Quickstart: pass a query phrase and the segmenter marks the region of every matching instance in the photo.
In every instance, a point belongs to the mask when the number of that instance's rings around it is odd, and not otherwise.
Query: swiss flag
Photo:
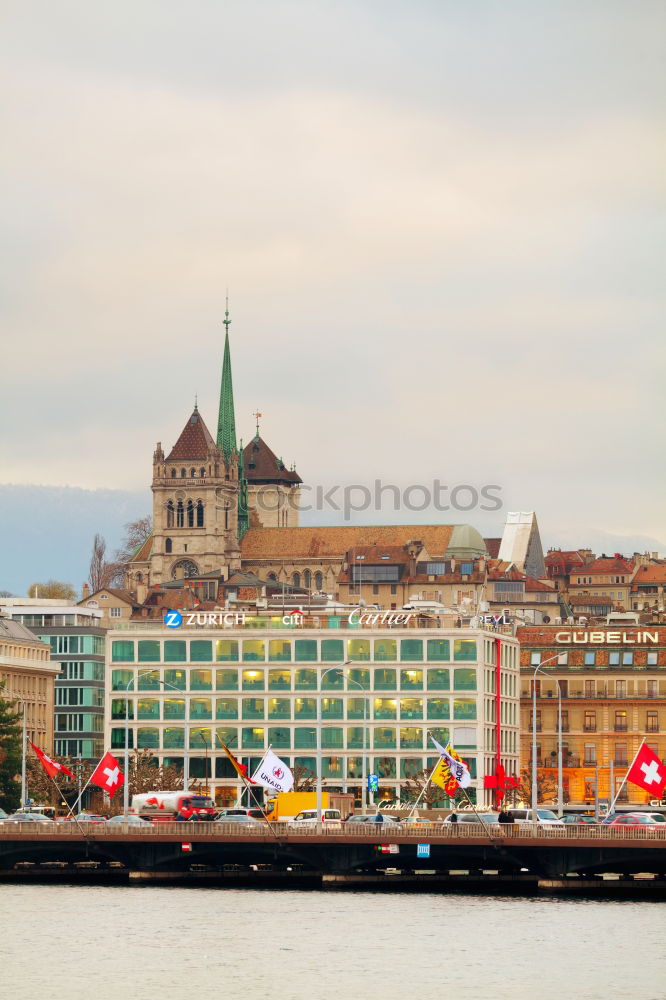
[[[53,779],[58,773],[73,779],[75,777],[69,769],[62,764],[52,759],[42,750],[30,741],[28,741],[33,750],[43,766],[48,776]]]
[[[124,783],[124,776],[120,769],[118,762],[112,754],[107,752],[97,766],[90,779],[90,782],[101,788],[108,793],[111,798]]]
[[[649,792],[656,798],[661,798],[663,791],[666,786],[666,767],[661,760],[644,742],[639,750],[633,763],[627,775],[627,780]]]

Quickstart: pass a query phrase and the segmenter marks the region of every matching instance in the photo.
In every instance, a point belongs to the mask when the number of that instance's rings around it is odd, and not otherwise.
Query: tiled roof
[[[241,542],[242,560],[285,558],[341,558],[357,546],[400,546],[417,539],[424,545],[431,556],[443,556],[448,547],[452,532],[452,525],[354,526],[270,528],[249,528]]]
[[[245,473],[249,483],[256,482],[262,483],[271,482],[278,482],[292,484],[302,483],[301,479],[296,472],[288,469],[280,459],[275,455],[262,438],[256,435],[243,450]]]
[[[527,576],[525,579],[525,586],[524,588],[526,592],[547,592],[553,595],[554,599],[558,600],[557,593],[553,587],[546,584],[539,580]]]
[[[167,457],[166,461],[198,461],[206,459],[211,448],[216,448],[215,443],[196,406],[188,420],[175,445]]]
[[[501,538],[483,538],[487,548],[488,554],[491,559],[497,559],[499,556],[499,552],[502,539]]]
[[[132,555],[131,560],[133,562],[145,562],[149,560],[151,556],[153,543],[153,535],[151,534],[148,538],[137,547]]]
[[[639,567],[632,582],[634,585],[666,583],[666,564],[650,564]]]
[[[381,564],[403,564],[409,562],[409,556],[403,546],[395,545],[371,545],[365,546],[361,545],[355,547],[347,553],[347,557],[350,563]]]
[[[618,574],[631,575],[634,571],[634,565],[622,558],[608,557],[601,557],[588,564],[572,570],[572,574],[585,575],[595,575]]]
[[[21,623],[8,617],[0,616],[0,636],[15,640],[26,641],[41,646],[45,645],[34,633]]]
[[[135,600],[132,594],[123,589],[104,587],[90,594],[77,603],[80,605],[84,605],[99,594],[104,593],[110,594],[117,599],[121,600],[130,605],[135,605]]]

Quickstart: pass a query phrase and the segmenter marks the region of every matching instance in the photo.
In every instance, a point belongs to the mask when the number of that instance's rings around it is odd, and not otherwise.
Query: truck
[[[266,808],[268,819],[274,822],[284,822],[292,820],[299,813],[305,810],[317,810],[317,792],[288,792],[278,794],[267,801]],[[322,792],[322,809],[338,809],[343,819],[354,812],[354,796],[350,794],[337,794]]]
[[[132,795],[131,812],[147,820],[154,822],[162,822],[182,820],[214,821],[217,817],[218,811],[212,799],[208,796],[181,791],[155,791]]]

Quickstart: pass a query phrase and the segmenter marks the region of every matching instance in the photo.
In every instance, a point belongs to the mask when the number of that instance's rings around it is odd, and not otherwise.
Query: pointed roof
[[[259,435],[257,434],[244,449],[244,465],[246,477],[249,483],[280,483],[297,484],[303,482],[294,470],[289,470],[284,464],[272,451]]]
[[[229,323],[228,300],[224,323],[226,329],[220,392],[217,434],[217,446],[224,455],[228,464],[232,454],[237,451],[232,377],[229,342]]]
[[[215,443],[198,410],[196,404],[193,412],[170,453],[165,461],[195,461],[204,460],[208,455],[211,448],[215,449]]]

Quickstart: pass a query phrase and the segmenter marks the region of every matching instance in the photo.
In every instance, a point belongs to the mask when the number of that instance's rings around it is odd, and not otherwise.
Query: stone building
[[[6,700],[18,699],[18,712],[25,711],[27,738],[49,754],[53,752],[55,686],[55,680],[60,671],[60,665],[51,661],[49,644],[40,640],[24,625],[6,616],[6,609],[0,609],[0,682],[5,686],[0,692]]]

